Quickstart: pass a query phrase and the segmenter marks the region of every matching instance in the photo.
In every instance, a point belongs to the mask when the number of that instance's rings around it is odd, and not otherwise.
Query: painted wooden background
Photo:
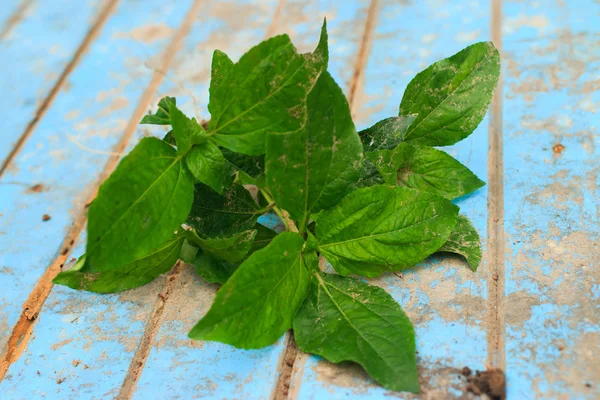
[[[295,351],[287,335],[274,345],[258,351],[242,351],[216,343],[190,341],[185,333],[209,308],[217,288],[197,278],[189,266],[182,265],[145,287],[116,295],[95,295],[52,286],[51,279],[83,252],[87,204],[118,161],[143,136],[161,132],[136,124],[163,94],[176,96],[186,112],[206,119],[211,53],[217,47],[236,59],[253,44],[275,34],[288,32],[301,51],[313,48],[323,16],[328,18],[331,49],[330,71],[348,97],[359,129],[396,113],[404,89],[411,77],[434,61],[449,56],[474,41],[493,40],[502,53],[503,75],[490,113],[470,138],[447,150],[482,177],[487,177],[488,186],[457,202],[478,228],[485,244],[485,263],[475,275],[454,257],[433,258],[402,276],[391,275],[373,281],[390,292],[405,308],[416,328],[424,399],[472,398],[460,370],[465,366],[477,371],[496,366],[506,371],[509,399],[600,399],[600,118],[600,3],[592,0],[342,0],[176,0],[2,0],[0,8],[0,285],[0,399],[69,398],[244,398],[249,399],[288,398],[313,399],[415,397],[384,391],[355,366],[337,366]]]

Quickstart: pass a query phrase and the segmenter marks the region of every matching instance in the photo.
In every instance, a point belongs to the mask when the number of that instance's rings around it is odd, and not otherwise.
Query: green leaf
[[[218,259],[233,263],[240,262],[247,256],[250,251],[257,232],[256,230],[248,230],[246,231],[240,232],[227,237],[207,238],[200,237],[196,235],[188,236],[188,240],[191,240],[205,252]]]
[[[194,144],[206,144],[206,132],[198,122],[193,118],[189,118],[178,109],[175,103],[170,103],[170,111],[172,130],[178,150],[179,155],[187,153]]]
[[[449,199],[454,199],[474,191],[485,185],[473,172],[445,152],[424,146],[416,146],[406,143],[401,143],[393,150],[384,150],[370,153],[366,156],[378,169],[386,184],[404,186],[433,193]]]
[[[371,127],[359,132],[364,151],[367,152],[379,150],[390,150],[395,148],[403,139],[406,132],[410,126],[416,119],[418,115],[409,115],[407,116],[391,117],[380,121]]]
[[[239,172],[238,178],[242,184],[256,184],[256,178],[264,172],[264,155],[256,156],[250,156],[228,150],[229,149],[221,149],[224,158]]]
[[[357,179],[362,159],[362,146],[352,121],[348,104],[341,90],[329,74],[324,72],[309,95],[306,106],[308,111],[306,122],[300,129],[283,134],[269,134],[267,138],[266,169],[267,184],[278,206],[288,211],[292,218],[300,222],[301,232],[311,213],[334,206],[349,190],[352,183]]]
[[[155,114],[151,114],[145,115],[140,123],[140,124],[171,125],[171,114],[170,116],[171,105],[176,105],[176,98],[166,96],[161,99],[158,104],[158,108]]]
[[[141,140],[131,153],[124,157],[109,178],[101,185],[98,195],[90,206],[88,215],[87,268],[95,272],[113,270],[146,256],[152,251],[167,242],[188,216],[193,200],[193,178],[171,146],[157,138],[149,137]]]
[[[333,363],[352,361],[361,365],[369,375],[387,389],[397,391],[419,392],[414,330],[408,318],[392,297],[381,288],[369,285],[359,280],[326,274],[318,274],[312,282],[309,296],[300,309],[294,319],[293,327],[296,341],[302,351],[321,356]]]
[[[190,244],[188,240],[184,240],[183,245],[182,245],[179,257],[183,262],[188,263],[194,263],[198,252],[199,252],[199,248],[191,244]]]
[[[438,249],[438,252],[448,252],[461,255],[465,258],[471,269],[471,270],[476,271],[482,259],[482,251],[480,243],[480,238],[478,233],[467,217],[460,215],[459,214],[456,226],[447,241],[442,247]]]
[[[234,63],[231,60],[225,53],[219,50],[214,50],[213,55],[211,69],[211,78],[209,92],[211,93],[215,91],[221,84],[225,78],[232,68]]]
[[[307,233],[307,238],[305,247],[303,251],[303,255],[305,264],[309,271],[318,271],[319,269],[318,243],[316,239],[312,233],[309,230]]]
[[[177,261],[181,248],[183,240],[179,239],[173,239],[156,249],[146,256],[113,270],[93,271],[86,262],[86,255],[84,254],[71,269],[60,273],[54,278],[53,283],[67,286],[73,289],[82,290],[98,293],[113,293],[131,289],[144,285],[170,270]]]
[[[186,164],[189,169],[197,180],[209,186],[218,193],[221,194],[226,188],[230,186],[234,179],[234,175],[235,171],[223,156],[220,149],[214,144],[208,141],[194,146],[185,157]]]
[[[308,292],[309,277],[301,255],[304,241],[298,233],[284,232],[276,237],[267,247],[254,253],[243,263],[238,268],[217,293],[214,303],[209,311],[192,330],[189,335],[192,339],[217,341],[233,345],[239,348],[250,349],[265,347],[275,342],[287,330],[291,328],[293,318]]]
[[[326,32],[324,24],[321,36],[321,41],[315,52],[308,54],[298,54],[287,35],[273,37],[256,46],[246,53],[241,58],[216,85],[211,86],[209,109],[211,116],[209,132],[218,144],[231,150],[249,155],[259,155],[265,153],[265,137],[268,132],[286,132],[297,130],[304,122],[306,115],[304,104],[307,95],[321,73],[327,68],[328,54],[326,42]]]
[[[417,75],[406,88],[400,107],[400,115],[419,114],[416,120],[409,128],[404,139],[413,143],[434,146],[442,146],[451,145],[465,138],[472,133],[485,116],[500,74],[500,59],[498,51],[491,42],[480,42],[466,48],[451,57],[435,63]]]
[[[257,223],[254,228],[257,232],[257,234],[252,245],[251,253],[257,251],[265,247],[276,237],[278,233],[273,230],[258,223]]]
[[[172,129],[166,133],[162,140],[170,145],[175,146],[176,146],[176,143],[174,135]]]
[[[249,193],[242,185],[234,184],[221,195],[217,193],[204,184],[196,184],[194,192],[194,200],[190,214],[186,222],[195,229],[201,236],[210,237],[218,237],[229,236],[236,233],[254,228],[258,218],[265,210],[260,208]]]
[[[456,223],[458,208],[449,201],[435,195],[402,187],[375,186],[357,190],[349,194],[335,207],[320,213],[316,229],[316,236],[319,243],[319,250],[341,275],[355,274],[371,277],[377,276],[385,272],[405,269],[421,261],[441,247],[449,237]]]
[[[198,274],[209,283],[218,283],[224,285],[238,267],[238,263],[232,263],[222,260],[220,260],[208,253],[201,251],[199,251],[194,262],[195,267]]]

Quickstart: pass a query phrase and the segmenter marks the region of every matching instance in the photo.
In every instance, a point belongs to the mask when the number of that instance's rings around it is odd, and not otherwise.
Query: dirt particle
[[[80,365],[81,361],[82,360],[73,360],[72,363],[73,366],[76,367],[79,365]]]
[[[492,276],[492,278],[494,281],[498,281],[499,277],[498,273],[494,273]]]
[[[559,143],[556,143],[552,148],[554,154],[560,155],[565,150],[565,146]]]
[[[588,382],[589,383],[585,383],[585,386],[588,388],[592,388],[592,384]]]
[[[65,381],[66,378],[60,378],[55,382],[60,385],[61,384]]]
[[[43,184],[39,183],[28,188],[27,192],[30,193],[40,193],[46,190],[45,186]]]
[[[504,400],[506,397],[506,382],[504,372],[499,369],[491,369],[487,371],[477,371],[475,375],[467,379],[469,383],[466,390],[476,395],[486,394],[493,400]]]
[[[472,372],[472,370],[468,367],[466,366],[462,368],[461,373],[463,376],[467,377],[471,376]]]
[[[42,221],[44,221],[45,222],[50,220],[51,218],[51,216],[47,214],[44,214],[42,217]]]

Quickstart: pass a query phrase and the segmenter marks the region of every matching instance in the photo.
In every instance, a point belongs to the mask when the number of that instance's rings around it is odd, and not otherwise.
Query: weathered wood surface
[[[405,86],[419,70],[475,41],[493,39],[503,54],[503,79],[490,114],[470,138],[447,150],[488,182],[488,186],[456,203],[472,219],[485,244],[484,266],[474,275],[456,258],[436,257],[400,277],[392,275],[374,281],[401,303],[415,324],[424,398],[472,398],[459,371],[465,365],[476,371],[495,366],[507,370],[508,398],[591,399],[600,397],[600,279],[596,269],[600,254],[600,207],[597,109],[600,105],[600,27],[600,5],[592,0],[523,2],[508,0],[477,1],[459,0],[398,1],[390,0],[314,1],[286,0],[187,0],[174,2],[123,0],[72,1],[10,0],[0,7],[1,111],[4,124],[0,154],[3,163],[0,184],[0,398],[285,398],[305,399],[415,397],[387,392],[372,382],[358,367],[338,366],[295,351],[287,335],[276,344],[260,351],[241,351],[221,344],[192,342],[186,333],[210,306],[216,288],[197,278],[185,264],[145,287],[113,296],[99,296],[49,284],[62,265],[83,252],[86,203],[116,163],[142,136],[163,133],[160,129],[136,126],[140,118],[163,95],[175,95],[186,112],[207,119],[207,91],[212,51],[218,47],[236,60],[249,46],[273,34],[288,32],[303,52],[314,47],[322,18],[327,16],[331,48],[330,70],[349,98],[359,129],[396,113]]]

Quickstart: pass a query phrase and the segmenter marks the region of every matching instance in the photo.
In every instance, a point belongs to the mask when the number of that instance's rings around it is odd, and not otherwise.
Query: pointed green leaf
[[[268,132],[288,132],[298,129],[303,123],[306,117],[304,105],[307,94],[315,83],[322,71],[326,69],[328,56],[326,44],[320,43],[314,53],[299,55],[286,34],[268,39],[244,54],[210,93],[209,109],[211,116],[209,131],[213,139],[221,146],[237,152],[249,155],[259,155],[265,153],[265,137]],[[324,27],[322,38],[327,36]]]
[[[214,50],[213,55],[211,69],[211,78],[209,92],[211,93],[215,91],[221,84],[225,78],[232,68],[234,63],[231,60],[225,53],[219,50]]]
[[[309,296],[300,309],[294,319],[293,327],[296,341],[300,350],[323,357],[331,362],[353,361],[361,365],[369,375],[387,389],[397,391],[419,392],[414,330],[408,318],[392,297],[381,288],[369,285],[359,280],[326,274],[319,274],[312,282]]]
[[[238,268],[218,292],[210,310],[191,331],[189,335],[192,339],[217,341],[233,345],[239,348],[249,349],[265,347],[275,342],[287,330],[291,328],[293,318],[308,292],[309,277],[301,255],[304,241],[300,235],[290,232],[284,232],[276,237],[267,247],[254,253],[243,263]]]
[[[204,144],[206,141],[206,132],[198,122],[193,118],[189,118],[178,109],[175,103],[170,103],[170,112],[172,129],[179,155],[187,153],[194,144]]]
[[[459,214],[456,226],[447,241],[437,252],[448,252],[461,255],[465,258],[471,269],[471,270],[476,271],[482,259],[482,251],[480,243],[480,238],[478,233],[467,217],[460,215]]]
[[[196,184],[194,192],[194,200],[190,214],[186,222],[196,230],[202,237],[218,237],[229,236],[236,233],[254,228],[259,216],[264,212],[256,203],[249,192],[241,185],[234,184],[221,195],[217,193],[204,184]]]
[[[188,216],[193,200],[193,178],[172,147],[159,139],[151,137],[142,139],[132,152],[123,158],[111,176],[101,185],[98,195],[90,206],[88,215],[87,268],[94,272],[113,270],[146,256],[152,251],[167,242]]]
[[[403,139],[406,132],[410,126],[416,119],[418,115],[410,115],[406,116],[392,117],[380,121],[371,127],[360,132],[359,133],[364,151],[367,152],[379,150],[390,150],[395,148]]]
[[[426,146],[414,146],[407,143],[400,143],[395,150],[384,150],[370,153],[366,156],[378,169],[386,184],[404,186],[433,193],[449,199],[454,199],[474,191],[485,185],[473,172],[445,152]]]
[[[71,269],[60,273],[54,278],[53,283],[63,285],[78,290],[83,290],[98,293],[113,293],[131,289],[144,285],[170,270],[177,261],[183,240],[179,239],[173,239],[156,249],[146,256],[113,270],[106,270],[96,271],[90,270],[89,265],[85,263],[86,259],[85,253]]]
[[[140,123],[140,124],[171,125],[171,118],[170,114],[171,106],[176,104],[176,99],[168,96],[161,99],[158,104],[158,108],[155,114],[151,114],[145,115]]]
[[[491,42],[480,42],[466,48],[451,57],[435,63],[417,75],[406,88],[400,107],[400,115],[419,114],[416,120],[409,128],[404,139],[412,143],[433,146],[442,146],[451,145],[465,138],[472,133],[485,116],[500,74],[500,59],[498,51]]]
[[[329,74],[324,72],[311,92],[307,100],[308,115],[304,125],[298,130],[282,134],[269,134],[267,138],[266,168],[267,184],[277,204],[289,212],[292,218],[300,222],[301,230],[311,213],[333,206],[350,190],[350,185],[357,179],[362,157],[362,146],[351,118],[348,104],[341,90]]]
[[[197,180],[207,185],[220,194],[233,182],[235,171],[223,156],[220,149],[213,143],[208,141],[194,146],[185,157],[186,164],[189,169]]]
[[[218,283],[224,285],[238,267],[238,263],[232,263],[218,259],[210,254],[202,251],[199,251],[194,262],[195,267],[198,274],[209,283]]]
[[[316,236],[319,243],[319,249],[338,273],[343,275],[354,274],[370,277],[375,277],[385,272],[401,270],[413,266],[440,248],[447,241],[456,223],[459,208],[449,201],[435,195],[402,187],[374,186],[354,191],[346,196],[337,206],[320,214],[316,229]]]

